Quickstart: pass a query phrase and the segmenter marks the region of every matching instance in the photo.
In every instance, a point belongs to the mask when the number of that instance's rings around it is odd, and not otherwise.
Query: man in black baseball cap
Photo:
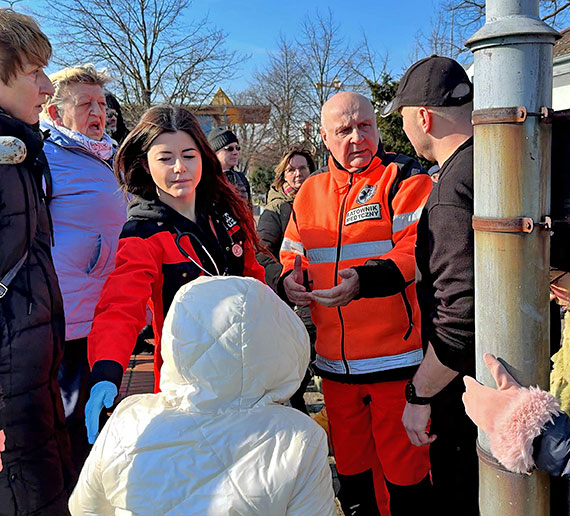
[[[408,69],[400,81],[396,95],[393,100],[382,109],[381,115],[385,117],[405,106],[460,106],[472,101],[473,97],[472,85],[465,71],[461,65],[452,59],[435,55],[416,62]]]
[[[474,373],[474,246],[471,219],[473,212],[473,134],[471,122],[473,87],[461,65],[447,57],[431,56],[412,65],[401,79],[396,96],[381,112],[385,116],[397,111],[402,115],[404,131],[418,154],[440,165],[439,179],[428,199],[419,221],[416,249],[416,287],[421,314],[424,358],[406,391],[407,400],[402,419],[411,442],[417,446],[430,445],[431,469],[438,515],[478,516],[478,462],[476,452],[476,429],[466,416],[461,399],[464,388],[461,376]]]

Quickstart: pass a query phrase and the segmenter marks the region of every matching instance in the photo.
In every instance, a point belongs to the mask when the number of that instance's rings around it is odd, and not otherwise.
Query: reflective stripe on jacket
[[[369,381],[409,375],[409,368],[415,368],[422,360],[419,315],[414,283],[415,267],[414,251],[417,221],[432,187],[432,181],[418,163],[404,156],[383,153],[381,149],[363,172],[350,173],[336,165],[333,157],[329,158],[329,170],[312,176],[306,181],[295,198],[292,216],[286,231],[280,254],[284,275],[292,269],[296,254],[303,255],[302,267],[308,270],[309,285],[312,290],[332,288],[339,283],[338,270],[365,265],[375,261],[390,261],[390,268],[383,268],[375,281],[374,297],[357,298],[344,307],[328,308],[316,303],[311,303],[311,312],[317,328],[317,359],[315,365],[324,376],[336,378],[340,375],[348,382]],[[387,272],[403,276],[402,287],[396,294],[383,289],[382,273]]]

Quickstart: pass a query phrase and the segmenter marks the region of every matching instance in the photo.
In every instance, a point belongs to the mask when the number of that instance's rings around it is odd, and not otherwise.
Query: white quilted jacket
[[[183,516],[278,515],[331,516],[336,515],[325,432],[307,416],[281,404],[296,391],[305,372],[309,358],[309,340],[302,322],[268,287],[251,278],[226,277],[222,278],[200,278],[182,287],[176,296],[164,324],[162,347],[164,362],[161,374],[161,393],[131,396],[121,402],[99,436],[85,465],[69,503],[72,515],[178,515]]]

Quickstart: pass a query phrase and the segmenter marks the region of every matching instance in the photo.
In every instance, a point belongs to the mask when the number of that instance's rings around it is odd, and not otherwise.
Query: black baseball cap
[[[381,116],[386,117],[402,107],[411,106],[459,106],[465,104],[473,99],[473,86],[464,69],[459,63],[450,58],[433,55],[413,64],[406,72],[400,81],[396,96],[381,111]]]

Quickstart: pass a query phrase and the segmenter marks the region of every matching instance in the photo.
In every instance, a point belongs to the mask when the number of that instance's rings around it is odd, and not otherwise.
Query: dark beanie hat
[[[215,152],[223,148],[232,143],[238,143],[238,140],[234,133],[230,130],[222,127],[214,127],[210,132],[208,136],[208,140],[211,146]]]

